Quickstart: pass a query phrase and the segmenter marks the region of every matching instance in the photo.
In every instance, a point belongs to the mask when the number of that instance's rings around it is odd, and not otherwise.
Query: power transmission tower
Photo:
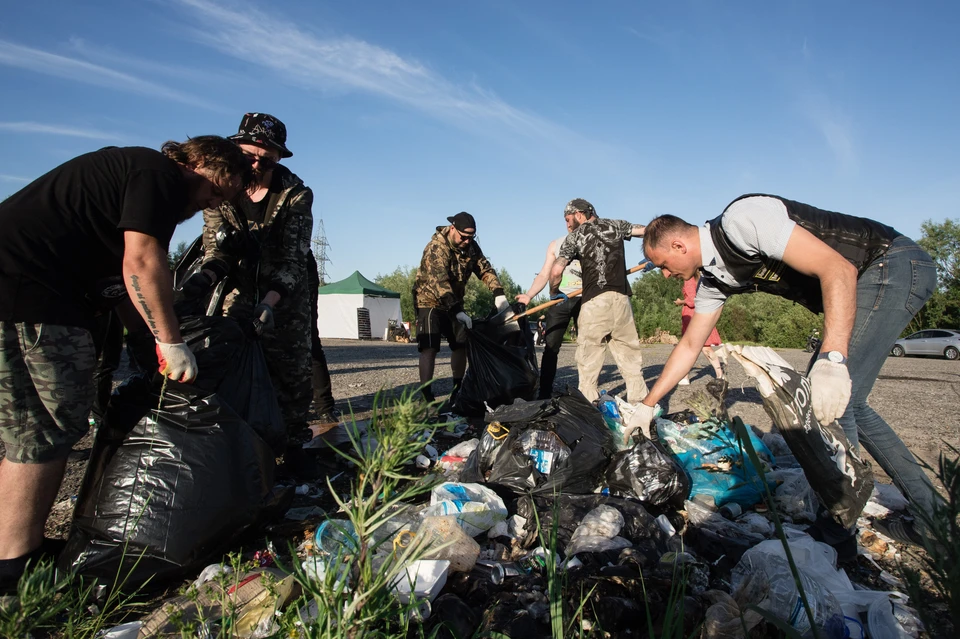
[[[326,285],[326,264],[333,261],[328,257],[328,250],[330,246],[326,238],[325,230],[323,220],[320,219],[314,238],[312,239],[313,251],[317,264],[320,286]]]

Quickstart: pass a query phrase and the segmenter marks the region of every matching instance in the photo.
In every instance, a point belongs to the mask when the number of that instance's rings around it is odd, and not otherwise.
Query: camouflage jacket
[[[232,203],[224,202],[219,208],[204,210],[203,217],[204,268],[209,268],[223,275],[229,273],[235,294],[228,296],[228,302],[239,295],[247,303],[257,304],[269,290],[277,291],[281,296],[277,312],[291,311],[299,299],[310,299],[306,293],[308,261],[313,225],[312,209],[313,193],[301,179],[284,167],[279,166],[273,171],[280,171],[281,191],[268,193],[269,202],[262,223],[248,222]],[[231,227],[239,232],[241,250],[228,253],[218,246],[217,235],[221,227]]]
[[[455,313],[463,310],[463,301],[467,282],[471,274],[475,274],[496,296],[504,294],[503,287],[495,271],[476,242],[471,242],[463,252],[452,245],[448,237],[450,226],[439,226],[424,251],[417,273],[413,291],[414,303],[418,308],[435,308]]]

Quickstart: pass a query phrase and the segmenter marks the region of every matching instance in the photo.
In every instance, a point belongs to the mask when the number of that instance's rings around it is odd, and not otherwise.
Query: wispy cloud
[[[6,174],[0,174],[0,181],[9,182],[22,183],[26,183],[31,181],[29,178],[18,176]]]
[[[408,106],[463,128],[474,130],[496,127],[510,133],[551,140],[568,140],[576,134],[536,115],[511,106],[493,92],[474,83],[458,84],[451,82],[416,60],[407,59],[385,48],[347,36],[321,37],[293,22],[278,18],[276,12],[265,13],[248,4],[233,3],[228,6],[209,0],[178,0],[197,17],[198,25],[193,32],[197,42],[214,48],[222,53],[267,70],[275,77],[300,87],[324,91],[357,91],[379,96]],[[271,55],[264,57],[260,48],[237,46],[244,42],[271,42]]]
[[[19,68],[34,72],[95,86],[183,103],[211,110],[221,110],[212,103],[184,92],[142,78],[135,75],[79,59],[56,54],[6,41],[0,39],[0,65]]]
[[[852,125],[849,117],[839,108],[822,95],[808,94],[803,96],[802,107],[805,116],[820,133],[840,166],[847,170],[855,170],[858,165],[858,159]]]
[[[124,138],[118,135],[94,129],[55,125],[24,121],[25,122],[0,122],[0,130],[28,134],[50,134],[100,140],[120,141]]]

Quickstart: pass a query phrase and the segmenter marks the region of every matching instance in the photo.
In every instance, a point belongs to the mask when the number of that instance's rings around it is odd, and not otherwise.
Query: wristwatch
[[[827,359],[833,363],[842,364],[846,364],[847,358],[838,351],[830,351],[825,353],[820,353],[817,358],[818,360],[823,359]]]

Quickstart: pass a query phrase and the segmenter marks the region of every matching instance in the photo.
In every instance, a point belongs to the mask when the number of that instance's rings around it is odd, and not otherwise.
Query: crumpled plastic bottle
[[[752,555],[748,554],[735,567],[731,576],[731,584],[735,599],[739,602],[756,602],[759,606],[786,622],[805,636],[812,636],[811,626],[788,563],[784,558],[767,554]],[[835,597],[800,571],[799,577],[816,625],[821,632],[821,636],[831,639],[844,639],[846,629],[841,608]]]

